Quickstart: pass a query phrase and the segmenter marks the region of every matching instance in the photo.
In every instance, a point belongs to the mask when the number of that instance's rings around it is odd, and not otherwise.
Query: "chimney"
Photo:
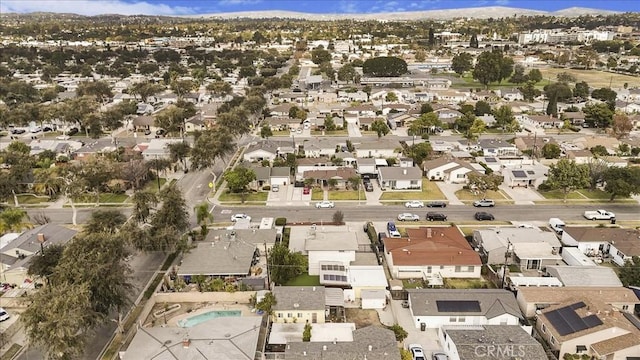
[[[188,349],[190,345],[190,339],[186,338],[182,340],[182,344],[183,348]]]
[[[307,356],[307,352],[305,351],[303,351],[303,356]]]
[[[371,353],[372,349],[372,345],[368,345],[368,351],[370,351]]]
[[[323,345],[322,350],[325,351],[327,350],[327,346],[325,345]]]
[[[314,291],[316,291],[316,287],[315,286],[311,289]]]
[[[407,175],[407,170],[405,167],[403,170],[403,175]]]
[[[45,235],[41,233],[38,233],[37,236],[37,241],[40,243],[44,243],[46,240]]]

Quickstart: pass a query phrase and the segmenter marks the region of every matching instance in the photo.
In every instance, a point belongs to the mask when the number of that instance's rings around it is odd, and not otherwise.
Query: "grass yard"
[[[422,191],[385,191],[380,198],[380,200],[446,200],[446,198],[440,190],[435,182],[432,182],[426,179],[422,179]]]
[[[461,78],[457,78],[459,81],[452,81],[451,88],[458,89],[480,88],[484,89],[484,85],[479,82],[474,80],[471,72],[466,72]],[[488,89],[491,90],[506,88],[516,88],[521,86],[524,84],[518,84],[512,83],[506,80],[501,81],[503,82],[498,83],[496,82],[489,84]],[[543,75],[544,79],[535,85],[538,88],[542,88],[551,82]]]
[[[158,179],[154,179],[150,181],[144,186],[143,191],[151,192],[153,193],[157,193],[158,191]],[[165,184],[167,179],[165,178],[160,178],[159,183],[160,181],[160,189]]]
[[[553,199],[560,200],[564,199],[564,193],[560,190],[553,190],[551,191],[539,191],[540,194],[546,199]],[[582,199],[586,199],[586,197],[575,191],[574,191],[567,193],[567,199],[569,200]]]
[[[606,201],[610,200],[611,195],[608,193],[602,190],[598,189],[593,190],[587,189],[582,189],[577,191],[579,192],[579,193],[586,197],[590,199],[599,200],[606,200]],[[617,195],[616,199],[623,199],[625,198],[619,197]]]
[[[244,201],[247,202],[266,202],[268,197],[268,192],[252,192],[247,194],[246,195]],[[241,194],[226,192],[226,191],[219,196],[219,201],[224,202],[242,202],[242,196]]]
[[[567,195],[567,200],[582,200],[603,201],[609,201],[611,195],[602,190],[598,189],[594,190],[588,189],[580,189],[575,191],[569,192]],[[557,200],[564,200],[564,193],[560,190],[544,191],[539,193],[546,199]],[[618,198],[617,196],[616,200],[626,200],[629,198]]]
[[[104,193],[100,193],[99,197],[101,204],[108,203],[124,203],[129,197],[128,195],[124,194]],[[95,194],[86,194],[79,197],[76,201],[79,204],[84,203],[88,203],[92,204],[96,202],[96,198]]]
[[[348,135],[348,131],[345,129],[341,130],[329,131],[313,130],[311,131],[311,135],[314,136],[344,136]]]
[[[328,198],[330,200],[366,200],[366,196],[364,191],[360,190],[358,195],[358,191],[354,190],[335,190],[333,191],[329,191]]]
[[[465,189],[462,189],[455,192],[455,194],[459,200],[464,201],[473,201],[482,199],[484,197],[479,193],[476,195],[470,191]],[[484,198],[488,199],[492,199],[497,201],[504,200],[509,200],[510,198],[505,194],[501,191],[496,191],[488,190],[485,195]]]
[[[495,288],[495,285],[492,283],[483,279],[468,279],[462,278],[458,279],[444,278],[444,288],[453,289],[472,289],[491,288]]]
[[[272,136],[277,137],[289,137],[291,133],[291,132],[287,130],[282,130],[284,131],[272,131]]]
[[[405,289],[406,289],[426,288],[428,284],[426,283],[421,279],[403,279],[402,281],[404,290]]]
[[[18,344],[14,343],[13,343],[9,349],[1,356],[0,355],[0,360],[10,360],[12,359],[19,353],[22,348],[22,346]]]
[[[291,280],[285,285],[288,286],[319,286],[321,285],[319,281],[319,276],[312,276],[308,274],[302,274]]]
[[[551,79],[555,81],[557,77],[557,74],[566,72],[576,77],[578,82],[583,81],[587,82],[591,88],[597,88],[608,87],[611,85],[621,87],[623,83],[628,83],[629,88],[640,86],[640,78],[628,75],[618,74],[597,70],[585,70],[556,68],[540,68],[541,73],[545,79]]]
[[[38,204],[50,201],[48,196],[37,196],[30,194],[21,194],[16,196],[20,205]],[[9,202],[12,202],[13,199],[9,198]]]
[[[324,192],[322,189],[318,188],[319,189],[311,189],[311,200],[316,201],[320,201],[324,200]]]

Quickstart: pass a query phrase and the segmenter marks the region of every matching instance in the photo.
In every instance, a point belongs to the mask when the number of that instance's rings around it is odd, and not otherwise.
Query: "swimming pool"
[[[215,318],[224,317],[241,317],[241,310],[225,310],[223,311],[210,311],[197,315],[178,321],[178,326],[185,328],[189,328],[207,321]]]

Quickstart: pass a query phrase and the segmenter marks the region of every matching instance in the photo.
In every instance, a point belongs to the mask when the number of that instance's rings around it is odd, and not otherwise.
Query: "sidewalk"
[[[514,201],[515,205],[534,205],[536,201],[546,200],[539,193],[534,190],[530,188],[517,187],[513,188],[503,184],[499,186],[500,191],[501,190],[509,196]]]
[[[436,184],[445,196],[448,201],[448,205],[463,205],[465,204],[456,197],[455,192],[462,189],[463,185],[459,184],[449,184],[442,182],[436,182]]]

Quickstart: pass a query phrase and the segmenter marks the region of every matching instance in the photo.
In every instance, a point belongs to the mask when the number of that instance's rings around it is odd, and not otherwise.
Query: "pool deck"
[[[253,312],[252,313],[252,308],[246,304],[213,303],[208,303],[210,304],[205,304],[200,308],[191,312],[178,315],[173,317],[167,321],[167,327],[181,327],[178,325],[181,320],[190,318],[207,312],[214,311],[226,311],[241,310],[241,316],[243,317],[260,316]]]

